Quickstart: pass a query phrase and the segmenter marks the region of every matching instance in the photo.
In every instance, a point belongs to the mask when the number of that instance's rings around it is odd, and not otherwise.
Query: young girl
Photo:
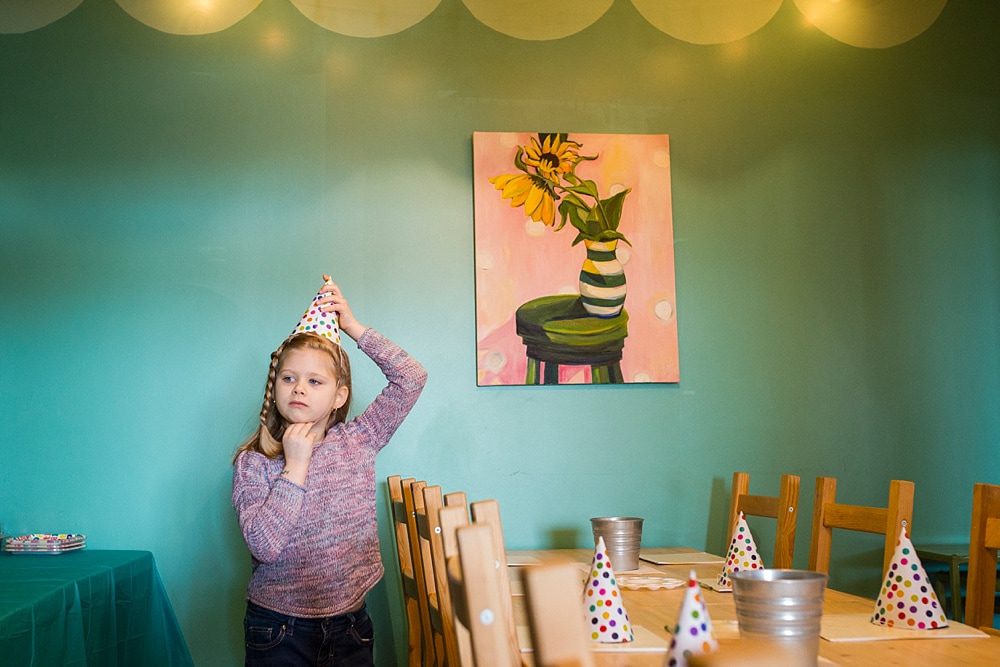
[[[327,277],[316,304],[325,314],[336,313],[341,328],[381,369],[389,383],[358,418],[345,422],[351,395],[350,365],[345,351],[332,339],[313,333],[294,333],[272,354],[258,430],[239,448],[235,457],[232,500],[253,562],[245,621],[246,665],[373,665],[373,629],[365,607],[365,596],[383,575],[377,534],[374,469],[375,455],[388,441],[413,406],[426,382],[426,370],[394,343],[358,322],[339,288]]]

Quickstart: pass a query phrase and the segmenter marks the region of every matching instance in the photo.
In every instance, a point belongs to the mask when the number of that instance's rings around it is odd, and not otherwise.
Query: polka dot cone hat
[[[900,531],[894,554],[883,580],[881,591],[877,599],[871,622],[875,624],[904,629],[933,629],[949,626],[946,617],[914,548],[903,527]]]
[[[336,313],[327,313],[322,311],[317,302],[326,295],[322,292],[318,292],[307,309],[303,314],[298,324],[290,335],[302,333],[312,333],[327,338],[340,346],[341,342],[340,332]],[[323,286],[333,284],[329,279]]]
[[[711,621],[698,582],[695,571],[691,570],[685,593],[673,631],[665,665],[669,667],[686,667],[691,656],[714,652],[719,646],[713,635]]]
[[[632,627],[623,605],[622,597],[611,562],[608,557],[603,537],[599,537],[583,596],[585,614],[591,640],[596,642],[609,643],[631,642],[634,638]]]
[[[764,565],[743,513],[739,512],[739,518],[734,529],[724,565],[717,584],[721,588],[731,588],[732,584],[730,578],[731,573],[746,570],[764,569]]]

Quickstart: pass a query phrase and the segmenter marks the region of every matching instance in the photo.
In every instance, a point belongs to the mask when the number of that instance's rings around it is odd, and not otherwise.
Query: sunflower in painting
[[[518,174],[504,174],[489,179],[501,193],[502,198],[511,200],[511,207],[523,207],[526,214],[535,221],[550,226],[554,225],[555,203],[555,197],[553,189],[550,183],[540,176],[526,173]]]
[[[629,241],[617,230],[625,197],[630,190],[626,189],[606,199],[601,199],[596,181],[580,178],[576,173],[577,166],[583,161],[596,160],[598,156],[585,156],[580,153],[583,144],[570,140],[567,133],[540,133],[523,146],[518,146],[513,161],[518,173],[502,174],[488,179],[513,208],[522,208],[527,216],[559,231],[569,221],[578,231],[573,246],[583,240],[606,241],[617,239]],[[561,217],[556,225],[556,211]]]
[[[538,175],[553,183],[558,184],[561,178],[574,170],[577,163],[582,159],[579,154],[580,144],[568,140],[566,134],[541,134],[538,138],[532,137],[529,144],[523,147],[523,163],[536,170]]]

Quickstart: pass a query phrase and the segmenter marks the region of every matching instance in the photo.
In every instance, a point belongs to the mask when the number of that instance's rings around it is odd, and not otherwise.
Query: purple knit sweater
[[[415,403],[428,377],[423,367],[387,338],[369,328],[358,338],[358,347],[380,367],[389,383],[361,415],[348,422],[334,425],[313,452],[304,488],[278,475],[284,466],[284,457],[269,459],[257,452],[243,452],[235,462],[232,499],[246,543],[252,556],[252,574],[248,587],[248,599],[263,607],[297,617],[322,617],[340,614],[358,608],[366,595],[383,575],[377,531],[374,467],[376,453],[385,446]]]

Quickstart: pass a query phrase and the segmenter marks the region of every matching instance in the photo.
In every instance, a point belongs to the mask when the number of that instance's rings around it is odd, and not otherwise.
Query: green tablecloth
[[[191,666],[193,662],[156,568],[152,554],[145,551],[84,550],[56,555],[40,554],[0,554],[0,664],[13,666],[97,665],[104,666]]]

